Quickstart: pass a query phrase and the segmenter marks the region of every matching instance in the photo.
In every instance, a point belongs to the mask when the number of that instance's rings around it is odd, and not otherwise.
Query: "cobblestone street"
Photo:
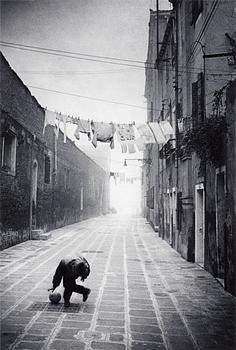
[[[153,231],[143,218],[120,217],[115,215],[109,215],[85,221],[52,231],[52,238],[45,241],[28,241],[0,252],[1,286],[1,349],[47,349],[64,350],[68,349],[137,350],[151,349],[190,350],[194,349],[209,350],[232,350],[236,348],[236,299],[224,290],[213,277],[197,265],[186,261]],[[48,292],[55,269],[60,259],[68,255],[84,255],[91,264],[91,274],[83,284],[93,290],[87,301],[83,304],[81,296],[74,293],[71,300],[72,306],[65,310],[62,299],[58,305],[51,305],[48,300]]]

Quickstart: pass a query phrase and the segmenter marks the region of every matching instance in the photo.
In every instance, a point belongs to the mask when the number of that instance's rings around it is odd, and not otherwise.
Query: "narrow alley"
[[[113,215],[109,215],[87,220],[52,231],[50,240],[28,241],[4,250],[0,254],[1,288],[1,349],[47,349],[64,350],[68,349],[137,350],[151,349],[188,350],[196,349],[207,350],[235,350],[236,320],[236,299],[222,288],[220,284],[207,272],[196,264],[185,260],[152,230],[144,218]],[[80,295],[73,294],[70,308],[64,309],[63,300],[56,306],[49,303],[47,289],[51,287],[51,282],[56,266],[61,259],[68,255],[73,256],[84,255],[91,265],[91,272],[84,284],[93,290],[84,304]]]

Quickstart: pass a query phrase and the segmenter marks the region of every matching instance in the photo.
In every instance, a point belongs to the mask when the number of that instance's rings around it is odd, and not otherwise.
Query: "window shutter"
[[[202,72],[198,74],[198,80],[192,84],[192,120],[193,126],[194,128],[198,126],[204,119],[204,111],[205,107],[204,102],[204,75]]]
[[[177,195],[177,229],[181,231],[182,227],[182,192],[178,192]]]
[[[197,122],[198,108],[198,82],[194,82],[193,84],[192,82],[192,122],[193,128],[197,126]]]
[[[154,186],[152,187],[149,189],[148,188],[147,195],[147,204],[148,208],[153,209],[154,209]]]
[[[50,182],[50,158],[49,156],[45,156],[45,175],[44,180],[46,184],[49,184]]]
[[[204,119],[204,76],[202,72],[198,74],[198,82],[197,80],[198,88],[198,104],[197,121],[198,126]]]

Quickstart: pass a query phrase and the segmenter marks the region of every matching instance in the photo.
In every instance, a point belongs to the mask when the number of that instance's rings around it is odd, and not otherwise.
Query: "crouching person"
[[[70,299],[73,292],[75,292],[83,295],[83,302],[85,302],[90,294],[91,290],[80,285],[76,284],[76,279],[80,277],[83,282],[88,276],[90,272],[90,265],[84,257],[79,257],[71,260],[69,259],[62,259],[59,264],[54,275],[52,283],[53,287],[48,290],[54,291],[60,284],[63,277],[64,295],[63,294],[64,299],[64,306],[69,308],[70,304]]]

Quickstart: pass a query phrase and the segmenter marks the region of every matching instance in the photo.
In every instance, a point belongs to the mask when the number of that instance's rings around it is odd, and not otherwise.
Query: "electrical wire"
[[[119,102],[110,100],[103,99],[91,97],[73,93],[65,92],[57,90],[50,89],[34,86],[30,85],[26,85],[29,87],[27,88],[32,88],[44,91],[56,93],[60,94],[65,95],[82,98],[96,101],[100,102],[104,102],[113,104],[126,106],[140,109],[147,110],[151,110],[151,109],[144,107],[136,105]],[[155,110],[157,111],[161,111],[162,110],[156,109]]]
[[[81,60],[97,62],[102,63],[115,65],[119,65],[131,67],[142,69],[152,70],[156,70],[154,63],[146,62],[145,65],[149,65],[148,66],[144,66],[125,63],[117,62],[106,61],[88,58],[78,57],[80,56],[74,56],[67,54],[59,53],[62,52],[67,52],[67,51],[48,49],[38,50],[40,49],[34,49],[33,45],[31,49],[29,45],[28,44],[26,47],[22,47],[26,45],[16,44],[6,44],[6,42],[0,41],[0,46],[16,49],[33,52],[51,55],[56,56],[69,58]],[[199,72],[203,70],[200,68],[188,66],[188,67],[179,65],[179,71],[183,73],[194,73],[194,71]],[[219,72],[219,70],[215,69],[206,69],[209,71]],[[161,68],[157,69],[160,71],[165,71],[165,69],[159,69]],[[174,67],[173,69],[170,69],[170,71],[174,71]],[[228,71],[222,71],[220,72],[224,72],[228,73]],[[144,63],[140,61],[138,62],[140,62],[144,64]],[[125,60],[128,61],[132,61],[130,60]],[[118,59],[116,60],[120,60],[122,59]],[[103,56],[98,56],[101,57]]]
[[[47,54],[55,56],[64,57],[81,60],[88,61],[103,63],[108,64],[126,66],[133,67],[143,69],[146,67],[142,66],[131,64],[126,63],[118,62],[107,61],[89,58],[80,57],[75,55],[73,56],[74,55],[65,54],[57,52],[49,52],[41,50],[34,49],[21,47],[5,44],[0,42],[1,47],[2,46],[16,49],[21,50],[33,52],[44,54]],[[153,67],[147,67],[145,68],[156,69]]]
[[[98,58],[103,59],[120,61],[138,63],[145,64],[145,61],[127,59],[115,58],[117,57],[103,56],[97,55],[87,54],[76,52],[67,51],[63,50],[47,48],[37,46],[14,43],[10,42],[0,41],[0,43],[8,45],[30,48],[39,50],[57,52],[81,56]]]
[[[49,75],[61,76],[68,75],[98,75],[102,74],[103,75],[107,74],[128,73],[137,72],[138,69],[124,69],[120,70],[116,70],[90,71],[43,71],[37,70],[39,71],[33,70],[19,70],[18,73],[28,74]]]

